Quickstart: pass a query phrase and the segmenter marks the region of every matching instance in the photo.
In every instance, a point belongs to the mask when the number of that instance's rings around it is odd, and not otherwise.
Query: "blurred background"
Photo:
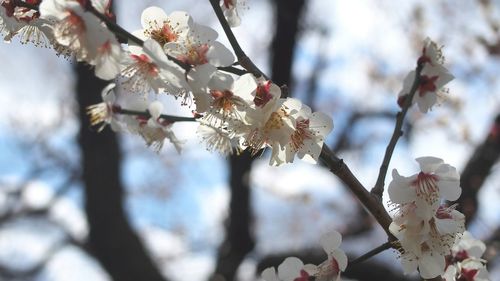
[[[87,280],[163,280],[256,280],[265,267],[278,265],[287,256],[297,256],[310,263],[327,258],[317,243],[322,233],[334,229],[344,234],[342,248],[353,258],[385,242],[385,234],[361,208],[354,197],[327,169],[298,161],[280,168],[269,167],[267,153],[253,160],[249,155],[226,158],[206,151],[195,133],[197,124],[173,124],[175,133],[186,142],[181,155],[167,142],[159,155],[147,148],[140,137],[113,133],[108,128],[99,134],[90,127],[83,108],[100,101],[100,89],[106,84],[93,78],[89,68],[56,56],[53,50],[20,44],[16,38],[12,43],[0,45],[0,280],[72,281]],[[418,168],[414,158],[425,156],[440,157],[460,171],[463,194],[458,207],[469,216],[468,229],[489,246],[486,255],[493,280],[500,280],[500,260],[497,254],[500,244],[500,79],[500,0],[408,1],[370,0],[346,1],[334,0],[239,0],[242,25],[234,30],[247,54],[279,85],[288,84],[291,96],[333,117],[335,129],[326,142],[348,165],[365,187],[373,187],[384,151],[393,130],[397,94],[407,73],[414,68],[426,36],[445,46],[446,65],[456,77],[450,84],[446,100],[425,116],[414,108],[410,112],[389,169],[397,168],[402,175],[415,174]],[[141,1],[123,0],[114,2],[118,23],[130,31],[139,30],[141,10],[153,4],[169,13],[176,10],[187,10],[196,21],[211,26],[219,31],[221,41],[229,46],[207,1],[196,0],[168,1]],[[355,280],[415,280],[416,276],[402,276],[396,252],[388,251],[349,270],[344,277]],[[189,110],[174,102],[168,109],[169,114],[188,114]]]

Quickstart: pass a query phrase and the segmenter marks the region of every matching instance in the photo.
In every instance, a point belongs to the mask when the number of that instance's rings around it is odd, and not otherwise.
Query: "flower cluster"
[[[485,265],[486,261],[481,258],[486,249],[485,244],[481,241],[474,238],[469,232],[465,231],[460,239],[459,238],[453,247],[451,254],[447,258],[447,266],[446,271],[443,277],[446,281],[453,281],[457,280],[470,281],[489,281],[489,275]]]
[[[441,275],[445,272],[446,264],[446,257],[451,251],[456,239],[464,230],[464,215],[454,209],[454,205],[450,207],[442,204],[442,200],[454,201],[458,199],[461,193],[459,185],[459,176],[455,168],[445,163],[441,159],[433,157],[422,157],[416,159],[422,171],[409,177],[400,176],[396,169],[393,173],[393,179],[388,188],[390,200],[395,204],[397,213],[390,227],[390,231],[398,238],[401,248],[401,260],[405,273],[410,273],[419,270],[421,276],[425,279],[430,279]]]
[[[109,12],[110,0],[30,0],[24,1],[0,0],[0,30],[5,40],[11,40],[14,35],[21,35],[21,41],[49,45],[60,55],[73,57],[94,67],[96,76],[105,80],[115,80],[123,93],[121,99],[115,96],[113,83],[103,91],[104,102],[88,107],[92,125],[111,124],[112,129],[129,131],[141,135],[150,146],[160,149],[165,139],[170,140],[179,151],[180,145],[171,128],[173,120],[161,114],[164,106],[159,101],[159,94],[166,94],[181,98],[183,105],[195,106],[194,114],[200,123],[198,131],[209,150],[216,150],[226,154],[249,148],[254,154],[267,147],[272,147],[271,165],[293,162],[295,156],[314,162],[318,160],[325,136],[333,129],[332,120],[326,114],[313,113],[310,108],[295,99],[281,97],[281,89],[270,81],[247,74],[240,77],[221,70],[232,65],[236,59],[231,51],[217,40],[218,34],[212,28],[196,23],[187,12],[177,11],[168,14],[158,7],[149,7],[142,12],[141,19],[142,28],[132,33],[128,44],[120,44],[116,36],[107,26],[113,22],[114,16]],[[230,23],[234,25],[239,22],[237,6],[243,2],[224,1],[221,6]]]
[[[428,112],[443,96],[443,87],[455,77],[443,66],[444,58],[441,49],[437,44],[428,38],[426,38],[422,52],[422,54],[418,60],[418,63],[422,68],[416,91],[413,97],[412,104],[417,103],[419,110],[424,113]],[[404,80],[402,89],[399,94],[398,103],[401,107],[410,93],[416,77],[416,71],[411,71]]]
[[[319,265],[308,264],[304,265],[302,261],[295,257],[290,257],[284,260],[278,267],[278,273],[273,267],[265,269],[262,273],[262,278],[266,281],[306,281],[310,280],[323,281],[336,281],[340,279],[340,272],[344,271],[347,266],[347,257],[343,251],[338,248],[341,243],[341,236],[336,230],[325,234],[321,237],[320,242],[323,248],[328,255],[328,259]]]
[[[255,78],[252,74],[245,74],[233,82],[231,76],[214,76],[212,86],[208,87],[211,95],[209,102],[209,108],[200,122],[201,129],[204,133],[204,140],[210,148],[224,152],[231,151],[234,147],[239,150],[250,149],[254,154],[266,147],[272,147],[271,165],[278,165],[293,162],[295,154],[302,159],[309,160],[315,162],[319,157],[325,136],[332,130],[333,124],[331,120],[327,115],[317,112],[313,113],[307,105],[302,104],[299,100],[291,98],[281,98],[281,89],[270,81]]]
[[[158,152],[162,147],[165,139],[168,139],[180,153],[182,141],[178,140],[171,128],[173,123],[161,115],[163,108],[163,104],[158,101],[149,102],[141,97],[136,95],[122,95],[117,98],[114,89],[116,85],[111,82],[102,92],[103,102],[88,107],[88,113],[91,117],[90,121],[92,125],[98,126],[99,131],[103,129],[106,124],[109,124],[114,131],[128,131],[140,135],[145,141],[148,146],[152,146]],[[137,113],[137,115],[117,114],[124,111],[123,107],[127,111]]]

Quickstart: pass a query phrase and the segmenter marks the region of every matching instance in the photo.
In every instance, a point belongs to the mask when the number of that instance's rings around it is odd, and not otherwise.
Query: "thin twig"
[[[385,179],[391,158],[398,140],[403,134],[402,128],[406,114],[412,103],[413,98],[419,86],[420,82],[421,72],[424,64],[421,63],[417,65],[415,73],[415,78],[411,88],[410,93],[406,97],[401,111],[397,114],[396,118],[396,122],[393,134],[387,147],[385,153],[380,169],[378,177],[375,185],[371,191],[371,193],[377,197],[379,201],[382,201],[382,197],[385,183]]]
[[[349,262],[348,265],[349,266],[347,270],[346,270],[347,272],[350,268],[350,267],[365,261],[374,256],[384,251],[393,247],[393,245],[391,242],[387,242],[375,248],[359,257]]]
[[[115,113],[127,115],[134,115],[149,118],[151,117],[151,114],[147,111],[141,111],[118,108],[114,110],[114,114]],[[197,119],[193,117],[185,117],[162,114],[159,117],[168,121],[175,122],[184,122],[182,121],[190,122],[197,121]]]
[[[233,50],[237,57],[239,64],[248,71],[252,73],[258,77],[263,76],[266,80],[270,80],[247,56],[242,49],[226,19],[220,6],[219,7],[220,0],[209,0],[216,15],[231,45]]]

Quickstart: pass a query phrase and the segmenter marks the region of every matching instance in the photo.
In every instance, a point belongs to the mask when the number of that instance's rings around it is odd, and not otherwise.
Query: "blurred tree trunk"
[[[296,40],[299,29],[299,22],[301,13],[304,6],[305,0],[274,0],[276,15],[276,29],[272,43],[272,78],[275,83],[280,86],[286,84],[291,90],[293,85],[291,77],[292,66]]]
[[[500,113],[494,121],[484,141],[475,150],[470,158],[461,174],[460,184],[462,188],[462,192],[461,196],[457,202],[459,204],[457,208],[460,211],[465,214],[467,223],[469,223],[476,215],[478,208],[478,194],[485,181],[490,174],[495,163],[497,163],[500,156]]]
[[[252,218],[250,196],[249,177],[253,159],[247,151],[241,155],[237,156],[231,156],[229,160],[230,170],[230,189],[231,193],[228,216],[225,227],[225,238],[218,251],[217,262],[215,272],[211,278],[214,281],[226,281],[235,280],[237,271],[241,263],[247,254],[253,250],[255,244],[251,230]],[[279,0],[275,2],[277,15],[276,14],[277,26],[273,41],[272,48],[273,59],[272,62],[272,73],[273,81],[280,86],[284,84],[290,84],[291,80],[291,69],[296,37],[300,15],[305,0]]]
[[[85,65],[79,63],[76,68],[77,76],[77,97],[81,126],[79,136],[79,143],[81,150],[82,172],[85,195],[85,209],[90,228],[89,239],[89,246],[94,255],[113,279],[117,281],[137,281],[141,280],[154,281],[161,281],[166,280],[157,269],[138,237],[131,228],[123,208],[123,189],[120,177],[120,165],[121,157],[116,136],[111,130],[107,129],[100,133],[90,128],[89,119],[86,115],[86,107],[102,101],[100,93],[102,89],[107,83],[94,77],[92,69]]]
[[[252,158],[249,152],[246,151],[238,156],[231,156],[229,160],[230,176],[229,183],[231,195],[230,199],[228,216],[225,226],[225,238],[218,251],[217,262],[215,272],[211,279],[214,281],[224,281],[235,280],[237,270],[245,257],[254,247],[254,240],[251,231],[252,217],[250,197],[249,175],[252,163]]]

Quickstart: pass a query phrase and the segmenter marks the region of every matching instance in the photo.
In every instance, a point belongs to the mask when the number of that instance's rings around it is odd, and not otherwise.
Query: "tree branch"
[[[118,108],[113,111],[115,113],[127,115],[132,115],[139,116],[147,118],[151,118],[151,114],[147,111],[130,110],[128,109]],[[197,121],[197,117],[186,117],[161,114],[159,117],[168,121],[175,122],[190,122]]]
[[[348,267],[346,270],[347,272],[350,268],[350,267],[360,263],[367,260],[372,257],[384,251],[393,247],[392,243],[391,242],[387,242],[375,248],[359,257],[353,260],[348,263]]]
[[[381,201],[384,189],[385,179],[390,161],[396,145],[399,139],[403,134],[402,128],[405,116],[408,110],[412,104],[413,98],[419,86],[420,82],[420,76],[424,65],[423,63],[419,63],[416,68],[415,74],[415,78],[410,91],[406,97],[401,111],[397,114],[395,128],[392,136],[390,141],[388,145],[382,162],[377,180],[375,185],[371,191],[372,194],[378,197],[378,200]]]
[[[391,224],[392,220],[387,212],[381,202],[377,200],[375,196],[371,195],[368,191],[353,174],[345,163],[332,152],[326,144],[324,143],[320,158],[331,171],[334,174],[352,191],[363,205],[372,215],[382,227],[387,234],[390,241],[397,240],[389,231],[389,225]]]
[[[247,56],[244,52],[239,44],[226,19],[220,6],[219,7],[220,0],[209,0],[216,15],[232,47],[233,51],[234,51],[241,66],[253,74],[258,77],[264,77],[267,81],[269,79]]]

